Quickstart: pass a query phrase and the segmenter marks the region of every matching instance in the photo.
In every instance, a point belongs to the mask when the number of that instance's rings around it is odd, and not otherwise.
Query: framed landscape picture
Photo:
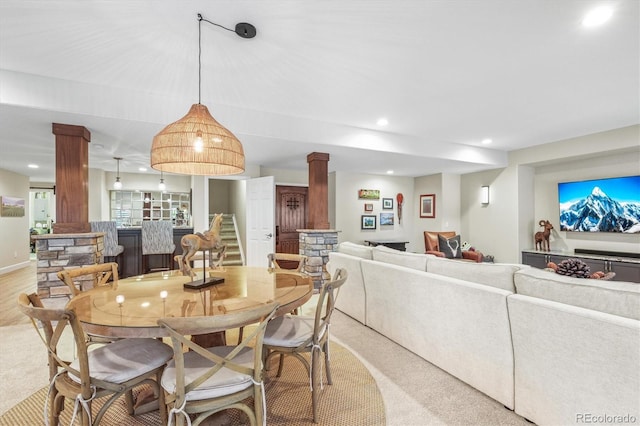
[[[375,230],[376,228],[376,216],[374,215],[362,215],[361,218],[361,229],[364,230]]]
[[[383,198],[382,201],[382,208],[386,210],[391,209],[393,209],[393,199],[391,198]]]
[[[420,204],[419,202],[420,210],[420,218],[435,218],[435,194],[426,194],[424,195],[420,195]]]
[[[0,215],[4,217],[23,217],[25,214],[25,199],[21,198],[6,196],[0,196]]]
[[[358,192],[358,198],[361,199],[367,199],[378,200],[380,197],[380,192],[379,190],[367,189],[360,189]]]
[[[380,226],[390,225],[394,225],[394,213],[380,213]]]

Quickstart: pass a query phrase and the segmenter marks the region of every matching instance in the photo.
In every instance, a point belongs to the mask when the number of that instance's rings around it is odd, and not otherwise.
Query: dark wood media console
[[[582,249],[576,249],[574,254],[563,252],[545,252],[534,250],[522,250],[522,263],[524,264],[543,269],[550,262],[558,263],[569,258],[578,258],[585,262],[590,268],[592,272],[598,271],[609,272],[615,272],[615,276],[612,281],[626,281],[640,283],[640,259],[634,254],[612,252],[592,251],[587,252]]]

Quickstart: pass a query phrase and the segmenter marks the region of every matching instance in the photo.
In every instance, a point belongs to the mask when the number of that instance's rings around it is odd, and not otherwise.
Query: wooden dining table
[[[244,310],[275,301],[280,305],[275,315],[281,315],[290,312],[310,299],[313,293],[313,282],[309,276],[292,271],[262,267],[236,266],[226,266],[207,271],[209,280],[212,276],[222,278],[225,282],[196,289],[188,289],[185,285],[202,279],[206,271],[199,271],[195,279],[182,275],[179,270],[154,273],[126,278],[81,293],[70,300],[66,307],[75,311],[86,332],[90,334],[116,338],[141,337],[166,337],[166,331],[157,324],[158,319],[166,317],[187,317],[221,315]]]

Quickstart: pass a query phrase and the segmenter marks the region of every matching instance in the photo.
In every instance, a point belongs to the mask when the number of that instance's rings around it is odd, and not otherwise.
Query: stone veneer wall
[[[331,279],[326,269],[326,264],[329,259],[329,253],[337,249],[338,239],[338,231],[329,229],[320,230],[308,229],[299,229],[299,254],[308,256],[305,272],[312,277],[315,289],[319,289],[326,280]]]
[[[72,291],[57,277],[57,272],[66,269],[103,263],[104,233],[98,232],[94,233],[66,234],[44,234],[35,236],[37,253],[37,292],[40,298],[68,297]],[[82,289],[92,288],[95,283],[95,277],[88,276],[79,278]]]

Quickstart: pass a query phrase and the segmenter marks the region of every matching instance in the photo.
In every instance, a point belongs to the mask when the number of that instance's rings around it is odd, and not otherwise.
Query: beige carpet
[[[331,367],[333,382],[332,386],[325,385],[320,397],[319,416],[319,425],[385,425],[385,413],[383,401],[374,379],[360,361],[345,348],[332,342],[331,347]],[[274,358],[274,366],[267,374],[268,381],[266,386],[267,404],[267,422],[271,425],[312,425],[311,395],[306,371],[300,362],[290,357],[285,362],[285,368],[280,378],[275,377],[276,367]],[[0,425],[5,426],[42,424],[43,405],[47,390],[43,388],[12,408],[0,417]],[[132,417],[127,415],[124,400],[120,399],[109,411],[101,424],[108,425],[151,425],[160,423],[158,412]],[[218,419],[211,424],[239,425],[247,423],[247,419],[238,411]],[[69,424],[73,409],[72,402],[67,402],[63,415],[63,424]]]

